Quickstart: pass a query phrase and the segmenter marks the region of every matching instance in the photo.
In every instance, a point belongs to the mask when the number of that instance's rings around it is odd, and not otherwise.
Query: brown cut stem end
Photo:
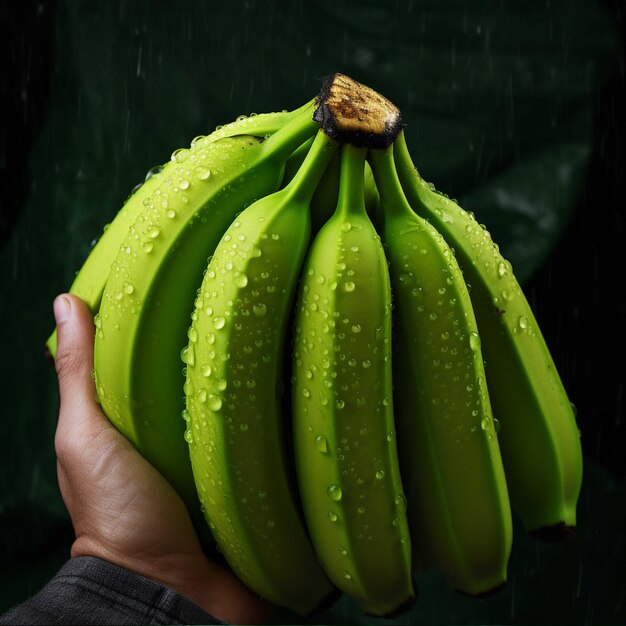
[[[376,91],[341,73],[336,73],[323,77],[314,118],[331,138],[342,143],[349,143],[354,146],[381,149],[389,147],[395,140],[403,126],[399,108]]]

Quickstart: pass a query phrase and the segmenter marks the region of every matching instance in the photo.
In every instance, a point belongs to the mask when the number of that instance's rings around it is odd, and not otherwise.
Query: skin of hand
[[[269,617],[271,606],[248,589],[226,568],[209,560],[203,552],[183,502],[162,475],[141,456],[124,436],[108,421],[96,399],[95,385],[92,378],[94,331],[93,318],[87,306],[76,296],[63,294],[54,300],[54,313],[57,324],[58,344],[55,364],[60,388],[60,409],[55,441],[59,487],[74,527],[76,537],[71,549],[71,557],[94,556],[164,584],[187,597],[213,616],[229,623],[250,624],[263,622]]]

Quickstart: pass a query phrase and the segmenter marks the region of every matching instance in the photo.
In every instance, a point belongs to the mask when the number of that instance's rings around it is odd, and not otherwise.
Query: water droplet
[[[205,377],[210,377],[212,372],[212,368],[210,364],[206,364],[202,366],[201,371],[202,375]]]
[[[265,304],[261,303],[256,303],[258,304],[253,305],[253,311],[255,315],[261,317],[265,315],[267,311],[267,308]]]
[[[338,399],[336,402],[336,408],[340,410],[344,408],[345,406],[345,401],[341,399]]]
[[[394,501],[395,505],[402,511],[406,510],[407,506],[407,501],[404,495],[403,494],[399,494],[395,497]]]
[[[161,173],[163,171],[163,167],[162,165],[158,165],[151,168],[150,169],[147,173],[145,177],[145,181],[149,180],[152,177],[156,175]]]
[[[378,470],[375,475],[376,479],[380,480],[384,478],[385,474],[386,473],[382,470]]]
[[[211,173],[211,171],[207,168],[203,166],[198,166],[194,169],[194,173],[197,178],[201,180],[206,180],[210,177]]]
[[[179,184],[179,185],[181,189],[186,190],[189,188],[190,184],[188,180],[184,179],[182,179]]]
[[[494,427],[496,434],[500,432],[501,428],[501,421],[494,417],[493,419]]]
[[[151,241],[145,241],[147,242],[143,243],[142,248],[146,254],[152,252],[154,245]]]
[[[208,407],[213,411],[219,411],[222,406],[222,400],[220,396],[214,394],[210,394],[208,398]]]
[[[205,389],[201,389],[197,391],[197,396],[198,400],[202,403],[205,403],[207,400],[207,393]]]
[[[324,435],[319,434],[315,439],[315,445],[318,450],[324,454],[328,452],[328,444],[327,440]]]
[[[344,570],[343,573],[344,578],[347,580],[351,580],[352,577],[350,573]]]
[[[188,362],[189,347],[185,346],[181,351],[180,356],[182,362],[187,364]]]
[[[248,283],[248,279],[246,275],[242,273],[237,276],[236,277],[236,282],[237,286],[241,288],[245,287]]]
[[[329,511],[328,514],[329,519],[331,522],[335,522],[339,519],[338,518],[337,514],[331,511]]]
[[[524,316],[523,315],[518,318],[518,324],[519,328],[523,330],[527,328],[528,326],[528,319]]]
[[[481,341],[479,336],[477,332],[471,332],[469,336],[469,341],[470,347],[472,351],[476,352],[480,349],[481,345]]]
[[[349,282],[344,283],[343,288],[345,292],[353,292],[355,289],[355,283],[351,281],[347,281]]]
[[[186,429],[184,434],[184,438],[187,443],[192,444],[194,440],[193,438],[193,434],[191,430],[192,429]]]
[[[159,236],[160,232],[160,230],[157,226],[153,225],[147,229],[147,235],[151,238],[153,239]]]
[[[357,507],[357,511],[359,514],[363,514],[365,511],[365,507],[361,505],[362,506]]]
[[[309,398],[311,394],[308,388],[303,388],[303,390],[302,392],[304,397]]]
[[[490,421],[489,417],[486,416],[481,419],[481,429],[485,431],[489,429]]]
[[[354,326],[353,324],[351,329],[353,333],[360,333],[361,331],[361,327],[359,324],[355,324]]]
[[[194,343],[197,341],[198,335],[197,330],[192,325],[188,330],[187,336],[188,335],[189,340]]]
[[[340,501],[342,498],[342,492],[341,488],[337,485],[333,485],[328,486],[327,492],[330,498],[335,501]]]
[[[362,364],[363,368],[367,369],[367,368],[371,367],[371,361],[369,360],[364,360]]]
[[[340,227],[342,232],[349,232],[352,228],[352,226],[350,222],[344,222]]]
[[[391,442],[393,439],[395,435],[395,433],[394,431],[390,431],[387,436],[386,438],[388,442]]]
[[[348,551],[344,546],[340,546],[339,549],[340,554],[347,557]]]
[[[225,324],[225,318],[220,316],[219,316],[214,319],[214,327],[219,330],[220,329],[224,328]]]
[[[134,288],[132,284],[128,283],[125,283],[124,286],[124,292],[128,295],[132,294],[134,292]]]
[[[180,163],[184,162],[188,156],[189,150],[185,148],[179,148],[173,152],[171,156],[171,160]]]

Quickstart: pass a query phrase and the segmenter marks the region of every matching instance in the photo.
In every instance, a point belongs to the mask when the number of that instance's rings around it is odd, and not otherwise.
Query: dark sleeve
[[[0,624],[58,624],[71,625],[75,624],[94,625],[123,624],[224,624],[177,592],[159,583],[95,557],[77,557],[66,562],[56,575],[47,583],[39,593],[0,616]]]

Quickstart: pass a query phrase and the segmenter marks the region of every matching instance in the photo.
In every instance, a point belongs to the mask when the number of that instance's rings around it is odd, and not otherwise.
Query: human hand
[[[61,295],[54,301],[54,310],[57,323],[58,345],[55,363],[59,381],[61,404],[55,438],[58,478],[62,496],[70,514],[76,536],[70,556],[95,556],[162,583],[184,595],[215,617],[230,623],[259,623],[268,618],[271,607],[246,587],[226,568],[206,558],[182,500],[160,473],[143,458],[123,435],[112,426],[97,403],[94,383],[92,378],[94,326],[90,311],[80,299],[71,295]]]

